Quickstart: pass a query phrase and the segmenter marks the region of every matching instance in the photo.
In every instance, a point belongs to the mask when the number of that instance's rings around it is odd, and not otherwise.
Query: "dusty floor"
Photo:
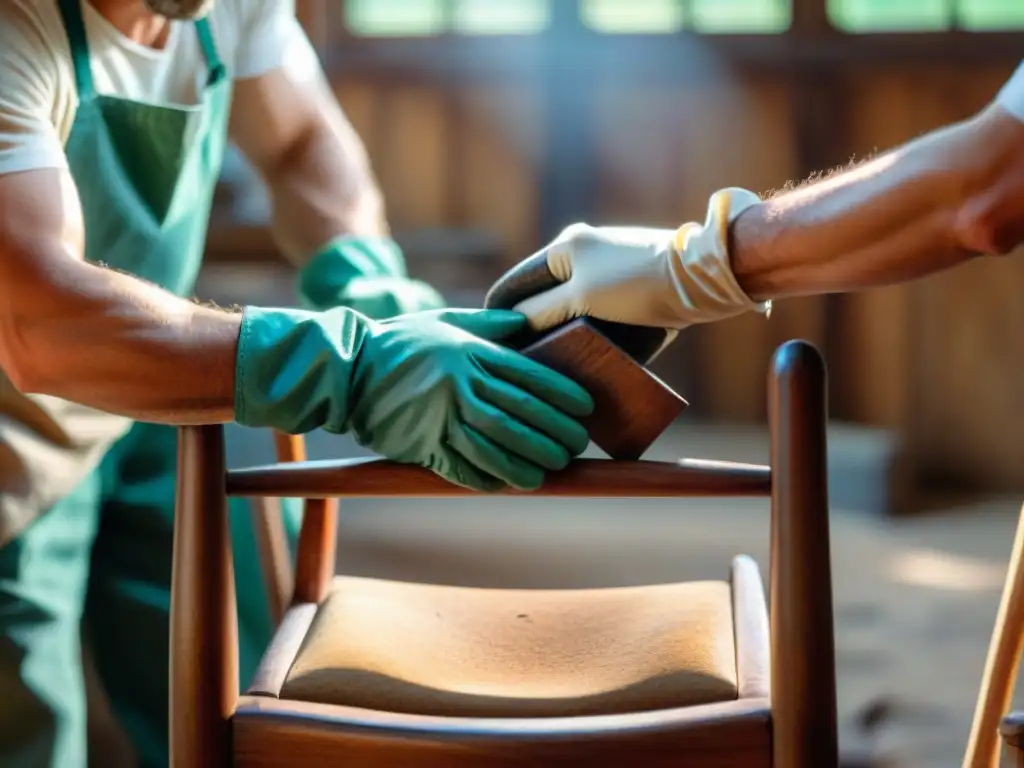
[[[831,523],[841,738],[846,754],[871,754],[873,765],[943,768],[959,765],[1020,506],[1014,498],[951,506],[942,512],[907,520],[884,520],[856,510],[834,509]],[[343,504],[338,572],[413,580],[500,587],[568,587],[633,584],[726,576],[730,559],[739,552],[755,556],[766,575],[768,534],[767,503],[758,500],[669,502],[664,500],[606,501],[489,499],[485,500],[353,500]],[[671,458],[683,455],[755,461],[765,452],[764,441],[724,429],[679,427],[652,448],[651,458]],[[270,446],[257,436],[236,434],[231,441],[232,464],[265,461]],[[317,434],[310,443],[314,458],[358,453],[349,441]],[[857,724],[876,704],[886,707],[887,715],[873,733],[865,734]]]

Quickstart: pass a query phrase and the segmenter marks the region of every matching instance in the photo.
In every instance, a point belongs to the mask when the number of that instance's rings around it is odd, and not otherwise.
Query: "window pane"
[[[679,0],[582,0],[580,10],[582,22],[596,31],[611,33],[669,33],[679,31],[683,25],[683,3]]]
[[[833,23],[838,28],[848,32],[925,31],[945,30],[951,26],[952,1],[948,0],[828,0],[828,12]]]
[[[455,6],[454,24],[456,31],[466,34],[527,34],[541,32],[547,26],[549,19],[549,0],[458,0]]]
[[[791,0],[691,0],[692,27],[695,31],[707,33],[773,33],[785,31],[790,25],[791,19]]]
[[[354,34],[369,36],[416,36],[437,34],[443,31],[445,21],[444,16],[443,0],[348,0],[346,4],[346,22],[348,27]]]
[[[1024,28],[1024,0],[961,0],[958,9],[958,23],[961,28],[972,30],[1001,30],[1020,29]]]

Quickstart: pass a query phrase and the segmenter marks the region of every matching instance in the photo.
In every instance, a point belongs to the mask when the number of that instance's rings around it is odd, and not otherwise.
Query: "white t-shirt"
[[[998,94],[997,100],[1000,105],[1018,119],[1024,121],[1024,62],[1022,62]]]
[[[0,0],[0,174],[43,168],[66,167],[64,148],[74,122],[78,101],[70,47],[57,0]],[[84,23],[91,56],[93,80],[97,93],[159,103],[194,104],[209,71],[193,22],[173,22],[165,48],[157,50],[142,46],[125,37],[91,6],[82,1]],[[317,57],[294,15],[294,0],[217,0],[209,17],[218,55],[234,79],[249,78],[286,66],[302,79],[320,76]]]

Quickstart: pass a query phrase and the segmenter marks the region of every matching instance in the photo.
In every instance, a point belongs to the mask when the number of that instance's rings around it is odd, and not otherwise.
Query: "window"
[[[543,32],[548,25],[552,3],[568,0],[348,0],[346,4],[346,24],[354,34],[364,36],[428,36],[451,32],[476,35],[495,34],[534,34]],[[584,24],[597,32],[615,34],[667,34],[687,29],[703,33],[771,33],[784,31],[790,25],[790,0],[578,0],[580,17]]]
[[[584,23],[597,31],[609,33],[669,33],[687,29],[702,33],[775,33],[785,31],[790,25],[790,0],[581,0],[581,16]]]
[[[1024,0],[828,0],[829,15],[836,27],[847,32],[858,33],[881,32],[929,32],[959,29],[973,31],[1024,30]]]
[[[541,32],[547,26],[550,9],[548,0],[349,0],[346,4],[346,20],[348,28],[355,34],[363,36],[429,36],[449,32],[468,34],[530,34]]]
[[[541,32],[548,25],[550,8],[547,0],[461,0],[455,4],[453,24],[455,31],[465,34],[527,34]]]
[[[581,4],[581,18],[586,25],[599,32],[634,33],[669,33],[681,30],[683,26],[683,5],[675,0],[583,0]]]
[[[368,36],[427,36],[437,34],[443,31],[445,27],[444,9],[440,0],[349,0],[345,6],[347,25],[354,34]]]

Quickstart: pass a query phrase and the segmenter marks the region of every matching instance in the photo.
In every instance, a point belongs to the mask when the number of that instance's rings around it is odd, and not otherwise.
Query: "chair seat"
[[[280,698],[398,713],[461,717],[550,717],[637,712],[697,705],[738,699],[732,596],[729,582],[714,581],[592,590],[496,590],[408,583],[338,576],[320,606],[281,689]]]

